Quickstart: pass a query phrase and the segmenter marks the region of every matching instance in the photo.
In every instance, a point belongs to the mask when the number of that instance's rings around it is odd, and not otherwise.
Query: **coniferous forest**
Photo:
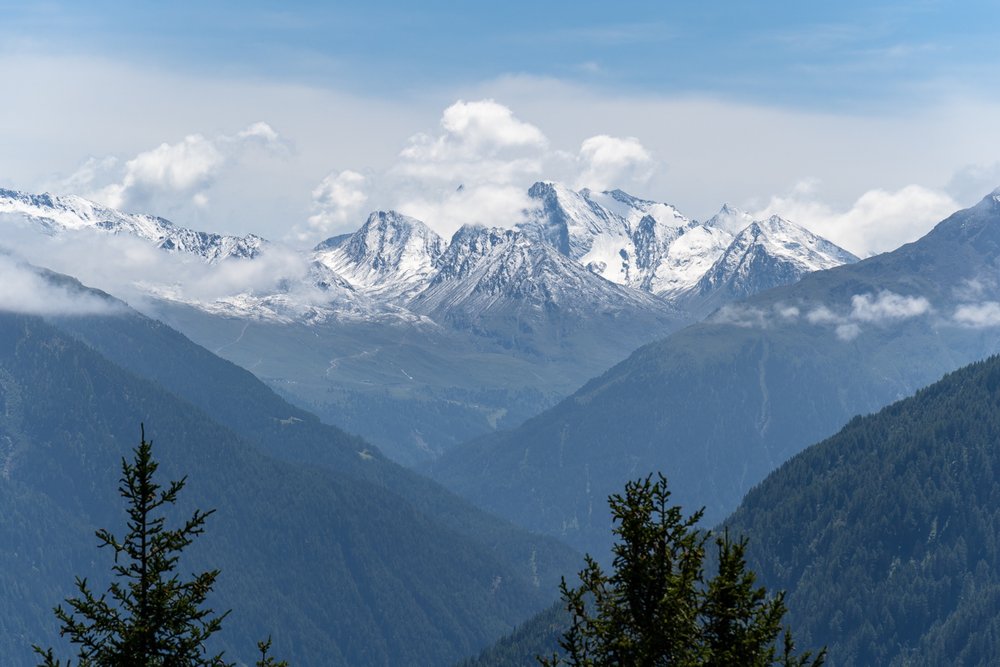
[[[739,509],[721,527],[733,535],[752,536],[747,545],[747,565],[770,592],[784,591],[789,624],[801,646],[826,646],[828,665],[992,665],[999,659],[995,642],[998,605],[997,549],[1000,457],[1000,357],[993,357],[954,372],[913,396],[872,415],[855,418],[836,435],[803,451],[749,493]],[[499,666],[530,664],[531,656],[552,651],[570,621],[560,606],[545,611],[466,665]]]
[[[791,620],[804,640],[829,644],[831,665],[893,664],[902,665],[994,664],[1000,655],[995,643],[998,596],[997,538],[1000,533],[1000,448],[1000,356],[991,358],[947,375],[939,382],[874,415],[853,419],[840,433],[793,458],[747,495],[739,510],[727,522],[730,530],[755,536],[749,550],[749,561],[769,587],[786,590]]]

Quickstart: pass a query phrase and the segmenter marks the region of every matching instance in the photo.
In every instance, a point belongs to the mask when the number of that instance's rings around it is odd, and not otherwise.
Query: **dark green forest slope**
[[[749,564],[770,591],[784,590],[790,611],[787,620],[801,646],[829,646],[828,664],[837,666],[892,665],[898,666],[993,665],[1000,663],[1000,357],[993,357],[952,373],[913,396],[869,416],[855,418],[836,435],[799,453],[752,490],[725,524],[732,533],[749,537]],[[507,667],[533,665],[535,655],[553,650],[566,617],[551,607],[462,667]]]
[[[173,394],[167,376],[148,380],[114,363],[80,341],[39,318],[0,313],[0,567],[0,654],[12,664],[31,664],[30,643],[58,644],[51,608],[70,592],[74,575],[87,576],[100,589],[107,572],[106,554],[96,552],[95,527],[119,528],[123,520],[117,489],[120,459],[138,442],[138,424],[144,420],[166,478],[190,477],[179,512],[216,507],[205,537],[192,547],[186,569],[222,568],[212,605],[233,610],[220,637],[231,658],[250,660],[257,639],[273,634],[275,651],[299,664],[349,665],[442,664],[477,650],[553,599],[555,572],[572,568],[572,554],[551,541],[536,539],[478,513],[431,484],[400,473],[376,451],[296,410],[246,379],[253,377],[232,366],[229,377],[209,367],[206,376],[185,375],[213,363],[211,356],[189,358],[154,337],[135,336],[133,352],[92,320],[90,334],[105,337],[122,353],[160,359],[160,371],[173,365],[176,381],[191,380],[187,397]],[[153,330],[158,326],[140,318],[133,325]],[[216,383],[194,388],[212,376]],[[319,464],[301,465],[309,457]],[[164,329],[166,340],[177,335]]]
[[[1000,193],[948,218],[918,242],[856,264],[810,274],[794,285],[775,289],[723,309],[708,320],[641,349],[561,403],[510,432],[489,436],[448,453],[429,469],[436,478],[484,508],[537,531],[559,536],[580,549],[598,555],[607,553],[611,527],[604,499],[630,479],[658,470],[669,477],[676,501],[688,508],[706,507],[705,523],[719,522],[735,509],[746,491],[795,453],[833,433],[855,414],[872,412],[940,378],[942,374],[1000,350],[1000,328],[982,317],[989,302],[1000,300],[995,268],[1000,261]]]
[[[173,394],[193,404],[221,424],[270,455],[286,461],[322,467],[380,486],[407,499],[408,503],[450,529],[488,545],[501,558],[521,567],[544,588],[557,583],[569,560],[570,550],[556,540],[533,535],[478,509],[440,485],[389,460],[367,441],[320,421],[316,416],[288,403],[247,370],[218,357],[165,324],[131,311],[120,315],[52,318],[51,323],[82,341],[119,366],[158,383]]]
[[[786,589],[791,621],[803,643],[829,645],[831,665],[994,665],[1000,663],[1000,356],[959,370],[909,398],[870,416],[852,420],[840,433],[793,458],[748,494],[738,511],[728,520],[729,530],[750,536],[750,564],[770,589]]]

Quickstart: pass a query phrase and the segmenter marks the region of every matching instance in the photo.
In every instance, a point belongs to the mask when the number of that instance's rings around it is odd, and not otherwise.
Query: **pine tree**
[[[769,597],[764,587],[755,587],[755,574],[745,568],[746,540],[731,541],[727,533],[717,539],[719,573],[707,582],[704,573],[705,545],[711,535],[696,528],[702,511],[686,517],[679,506],[670,505],[666,479],[660,475],[627,483],[624,495],[614,494],[609,499],[617,538],[613,550],[613,570],[609,575],[591,556],[586,556],[579,587],[571,588],[563,578],[560,590],[572,621],[559,643],[565,655],[538,659],[543,666],[601,667],[610,666],[649,667],[671,666],[688,667],[759,666],[820,667],[826,654],[795,656],[791,633],[780,624],[786,611],[782,594]],[[781,654],[776,642],[784,630]]]
[[[288,667],[287,661],[278,661],[269,655],[271,644],[271,639],[270,637],[265,641],[261,641],[256,644],[261,654],[260,658],[256,661],[256,667]]]
[[[203,533],[206,520],[214,511],[196,511],[178,528],[168,529],[161,511],[175,502],[186,481],[186,477],[163,488],[153,480],[158,464],[152,457],[151,443],[146,441],[143,428],[139,446],[135,448],[132,463],[123,458],[119,492],[127,503],[128,533],[120,540],[104,528],[96,532],[101,547],[110,547],[114,554],[113,572],[116,579],[99,597],[90,588],[86,579],[76,578],[77,596],[66,600],[69,609],[57,605],[54,613],[61,623],[60,634],[79,646],[77,658],[79,667],[154,667],[225,666],[222,653],[208,656],[205,642],[219,630],[228,612],[217,614],[204,604],[219,574],[219,570],[210,570],[183,581],[175,571],[181,552]],[[61,667],[51,648],[45,650],[34,646],[45,667]]]

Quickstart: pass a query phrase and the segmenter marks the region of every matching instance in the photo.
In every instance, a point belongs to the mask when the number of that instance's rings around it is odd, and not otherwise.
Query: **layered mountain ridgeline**
[[[105,554],[96,552],[93,531],[98,527],[120,528],[123,518],[117,488],[120,460],[137,442],[140,421],[154,441],[165,479],[188,475],[181,514],[195,507],[216,508],[205,537],[193,546],[183,569],[222,568],[222,574],[211,602],[217,609],[234,609],[219,637],[232,658],[251,662],[256,640],[271,634],[280,653],[298,664],[446,664],[485,645],[552,599],[559,574],[571,568],[576,558],[557,542],[528,535],[477,511],[435,485],[389,462],[374,448],[283,402],[247,372],[212,356],[169,328],[134,314],[45,319],[9,314],[0,315],[0,423],[2,542],[0,580],[0,652],[15,664],[30,663],[30,643],[58,644],[51,607],[70,594],[74,575],[86,576],[100,589],[108,570]],[[100,341],[105,355],[83,341]]]
[[[658,295],[696,321],[720,304],[770,288],[794,282],[807,273],[857,261],[855,256],[798,225],[776,216],[756,222],[750,215],[726,205],[706,222],[691,221],[671,205],[637,198],[619,190],[597,193],[586,189],[576,192],[557,183],[539,182],[528,193],[539,204],[518,227],[533,238],[542,240],[611,282]]]
[[[769,589],[786,589],[791,621],[804,642],[829,645],[831,665],[996,665],[1000,657],[1000,358],[994,357],[955,372],[911,397],[870,416],[855,419],[833,437],[800,453],[751,491],[727,524],[732,531],[750,536],[750,562]]]
[[[716,523],[733,511],[746,491],[802,448],[833,433],[854,414],[870,412],[907,395],[953,369],[1000,349],[1000,289],[994,276],[1000,256],[1000,192],[952,216],[919,241],[895,251],[854,264],[809,274],[795,285],[774,289],[720,310],[707,320],[641,349],[567,399],[512,431],[492,435],[450,452],[429,468],[435,477],[484,508],[533,529],[562,537],[577,548],[597,554],[608,553],[610,530],[604,500],[628,480],[657,470],[667,474],[677,501],[685,507],[706,507],[706,524]]]
[[[422,222],[394,212],[374,212],[357,232],[329,239],[303,255],[296,275],[274,276],[272,289],[245,290],[207,300],[195,289],[190,297],[182,284],[160,284],[145,276],[142,288],[158,299],[149,310],[205,346],[258,374],[287,397],[331,422],[370,438],[397,460],[411,463],[427,460],[477,435],[515,426],[558,400],[641,345],[661,337],[724,302],[772,285],[795,280],[804,273],[856,259],[786,220],[755,223],[748,216],[727,208],[706,223],[691,221],[669,205],[636,198],[620,191],[576,192],[554,183],[538,183],[528,192],[536,205],[508,230],[466,226],[448,240]],[[89,229],[138,236],[166,249],[214,261],[260,262],[278,251],[274,244],[214,235],[202,244],[191,241],[199,234],[158,219],[112,211],[76,197],[35,196],[0,191],[0,211],[30,219],[50,233]],[[235,251],[256,243],[254,253]]]
[[[749,565],[769,591],[785,590],[789,613],[787,619],[800,645],[829,647],[827,664],[838,667],[876,665],[995,665],[1000,659],[1000,435],[1000,356],[958,370],[919,392],[872,415],[855,418],[836,435],[797,454],[749,492],[737,510],[723,525],[730,533],[749,537]],[[463,667],[500,667],[534,665],[534,656],[551,654],[569,622],[558,606],[547,609],[474,659],[461,663]]]
[[[56,196],[49,194],[36,195],[0,188],[0,213],[24,216],[39,224],[48,234],[94,229],[113,234],[127,234],[149,241],[164,250],[198,255],[211,262],[232,258],[252,259],[259,256],[268,242],[255,234],[239,237],[197,231],[175,225],[170,221],[156,216],[126,213],[106,207],[78,196]]]

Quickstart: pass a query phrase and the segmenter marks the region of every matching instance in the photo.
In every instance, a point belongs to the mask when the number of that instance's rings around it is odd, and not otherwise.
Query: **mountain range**
[[[137,304],[224,357],[250,369],[287,398],[319,414],[325,420],[366,436],[402,463],[426,461],[475,436],[516,425],[566,395],[643,344],[662,337],[724,303],[798,278],[806,273],[857,260],[854,256],[780,217],[757,221],[727,206],[705,224],[690,220],[669,205],[633,197],[621,191],[577,192],[556,183],[539,182],[528,191],[535,205],[507,229],[466,225],[446,240],[422,222],[392,211],[373,212],[357,232],[328,239],[298,256],[297,270],[271,277],[270,288],[238,289],[209,299],[193,294],[190,285],[145,281],[137,288],[153,300]],[[222,267],[251,265],[281,251],[277,245],[252,235],[237,237],[195,232],[155,217],[118,212],[73,196],[31,195],[0,189],[0,213],[52,235],[88,230],[137,237],[165,250]]]
[[[1000,350],[1000,286],[995,276],[1000,257],[1000,195],[999,191],[941,222],[925,237],[890,253],[807,275],[795,284],[774,288],[720,308],[708,318],[642,348],[559,403],[515,429],[491,434],[452,450],[426,468],[436,479],[488,510],[534,530],[551,534],[598,556],[608,553],[610,534],[605,499],[628,480],[658,470],[668,476],[676,499],[687,508],[705,507],[705,522],[715,524],[734,510],[745,493],[794,453],[834,432],[855,414],[871,412],[928,384],[946,372]]]
[[[1000,570],[997,535],[1000,530],[1000,488],[997,484],[1000,454],[1000,358],[992,357],[952,373],[921,391],[872,415],[855,418],[834,436],[796,455],[751,491],[726,523],[731,532],[750,536],[749,563],[769,590],[785,590],[790,622],[803,645],[828,645],[831,667],[870,666],[995,665],[999,659]]]
[[[1000,646],[996,643],[1000,596],[998,488],[995,477],[1000,463],[1000,356],[961,368],[911,396],[871,415],[856,417],[833,436],[798,453],[749,492],[732,515],[715,531],[748,537],[748,564],[767,591],[784,591],[789,612],[785,619],[800,646],[825,646],[830,667],[965,665],[995,665],[1000,657]],[[517,630],[461,667],[511,667],[531,664],[536,655],[552,655],[571,621],[561,605],[554,605],[520,626]]]
[[[219,568],[222,572],[210,604],[218,610],[232,609],[218,643],[230,659],[252,663],[256,641],[272,634],[277,651],[297,664],[363,665],[445,664],[485,644],[551,599],[559,576],[570,566],[574,554],[558,542],[529,534],[477,510],[435,484],[389,461],[374,447],[283,401],[250,373],[201,349],[181,334],[63,276],[40,271],[38,278],[69,293],[109,305],[103,314],[43,317],[0,312],[0,541],[0,648],[5,664],[30,664],[32,643],[62,646],[52,608],[71,593],[74,576],[86,577],[100,590],[110,570],[110,555],[97,550],[93,531],[100,526],[120,534],[125,517],[117,492],[121,461],[138,442],[139,425],[144,422],[164,479],[188,478],[179,511],[216,508],[204,536],[186,551],[181,570]]]
[[[448,448],[424,439],[426,471],[480,508],[604,558],[612,531],[604,500],[629,480],[660,469],[668,475],[675,500],[690,510],[704,505],[706,526],[720,522],[751,538],[751,564],[770,589],[785,589],[799,641],[831,647],[831,665],[995,662],[994,489],[998,359],[975,365],[871,417],[858,418],[821,444],[853,415],[878,410],[952,369],[1000,350],[1000,190],[943,221],[921,240],[863,262],[780,218],[755,220],[727,207],[705,224],[689,221],[671,207],[613,191],[593,193],[540,182],[529,193],[539,204],[509,229],[465,225],[446,241],[422,222],[393,212],[376,212],[353,234],[330,238],[302,256],[302,272],[278,278],[270,290],[236,293],[208,302],[148,284],[153,309],[184,323],[187,332],[259,356],[250,367],[283,393],[305,402],[354,382],[368,382],[385,402],[347,411],[357,419],[387,418],[387,406],[413,406],[413,394],[390,394],[394,369],[416,387],[437,381],[434,409],[441,424],[468,413],[443,407],[469,401],[453,378],[492,376],[482,393],[510,391],[479,411],[509,404],[520,374],[561,371],[588,351],[614,356],[604,338],[625,332],[660,337],[516,428]],[[170,327],[57,273],[31,269],[36,279],[109,309],[101,314],[35,316],[0,313],[0,502],[4,509],[0,628],[5,655],[26,656],[30,642],[55,642],[55,624],[43,601],[63,598],[74,573],[101,579],[87,539],[97,525],[114,525],[116,461],[135,443],[128,429],[146,420],[172,476],[193,470],[190,503],[219,508],[216,540],[192,551],[192,566],[220,566],[231,575],[220,584],[215,605],[240,609],[222,646],[238,657],[266,632],[289,645],[293,660],[337,664],[445,663],[475,652],[552,598],[556,580],[579,560],[564,546],[496,519],[384,456],[377,447],[287,403],[247,371],[220,359]],[[49,238],[91,233],[127,236],[213,267],[252,265],[281,250],[264,239],[195,233],[160,219],[111,211],[83,200],[3,192],[3,209]],[[522,641],[546,643],[559,630],[559,614],[550,610],[485,658],[502,665]],[[539,376],[535,402],[520,394],[526,413],[550,399]],[[498,410],[488,414],[493,429],[518,416]],[[388,416],[412,427],[414,410]],[[678,328],[707,310],[705,321]]]

